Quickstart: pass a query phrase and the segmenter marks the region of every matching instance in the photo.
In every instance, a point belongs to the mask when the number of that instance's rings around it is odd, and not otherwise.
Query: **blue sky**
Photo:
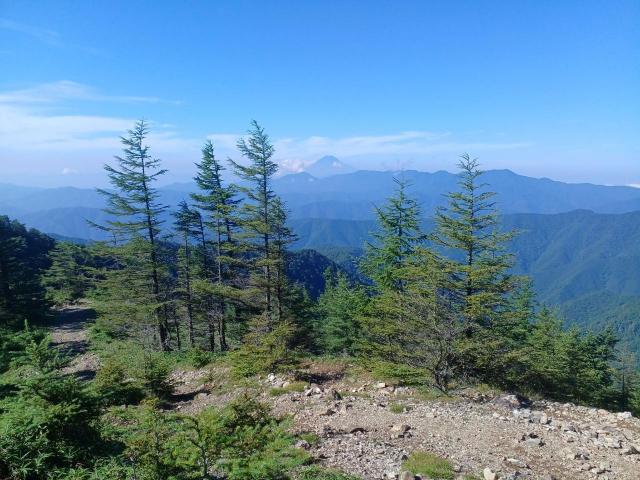
[[[610,184],[640,184],[640,4],[637,0],[604,2],[444,1],[307,1],[123,2],[0,1],[0,181],[25,184],[90,186],[103,183],[102,165],[118,152],[118,136],[139,117],[153,122],[152,148],[171,171],[170,181],[184,181],[192,175],[192,165],[205,138],[213,139],[221,155],[237,156],[232,146],[253,117],[263,124],[276,143],[278,160],[285,171],[297,171],[324,154],[333,154],[355,167],[385,169],[412,168],[423,170],[453,169],[457,155],[466,151],[480,158],[486,168],[508,168],[527,175]]]

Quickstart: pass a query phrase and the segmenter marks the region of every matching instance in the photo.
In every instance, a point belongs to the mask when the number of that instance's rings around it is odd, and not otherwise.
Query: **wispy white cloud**
[[[39,27],[18,22],[5,18],[0,18],[0,29],[7,30],[27,35],[35,38],[52,45],[59,46],[62,44],[60,36],[58,32],[52,30],[41,28]]]
[[[42,84],[28,88],[2,92],[0,94],[0,103],[13,104],[52,104],[70,100],[103,102],[136,103],[165,103],[178,104],[181,102],[163,100],[157,97],[106,95],[94,88],[80,83],[65,80],[50,83]]]
[[[139,103],[155,103],[163,100],[153,97],[108,95],[92,87],[71,81],[60,81],[9,91],[0,91],[0,162],[5,170],[24,171],[27,165],[37,166],[48,165],[57,174],[68,175],[77,171],[83,175],[98,172],[104,162],[121,149],[119,137],[134,125],[135,119],[126,115],[106,115],[94,114],[98,102]],[[399,165],[406,167],[416,160],[442,153],[458,154],[468,151],[479,154],[484,151],[517,149],[529,146],[528,142],[490,142],[478,141],[448,132],[434,132],[417,130],[379,135],[366,135],[338,137],[312,136],[297,138],[274,138],[276,157],[284,172],[298,172],[323,155],[334,155],[361,168],[395,168]],[[193,162],[198,160],[202,139],[182,135],[175,126],[151,120],[151,134],[147,140],[154,153],[165,160],[165,165],[177,174],[191,172]],[[213,133],[207,136],[214,142],[218,155],[242,161],[235,146],[241,133]],[[80,111],[89,113],[71,113]]]
[[[517,149],[531,146],[531,142],[490,142],[461,140],[449,132],[406,131],[392,134],[339,137],[312,136],[303,138],[283,138],[274,140],[276,155],[281,166],[288,171],[300,171],[323,155],[334,155],[342,159],[367,157],[387,160],[394,159],[404,164],[410,158],[448,152],[459,154],[466,151],[476,152]],[[219,150],[226,152],[234,150],[239,134],[212,134],[207,137],[212,140]]]
[[[163,100],[153,97],[106,95],[94,88],[73,81],[60,81],[24,89],[0,92],[0,149],[14,152],[23,151],[43,150],[61,152],[115,150],[119,148],[119,136],[134,124],[135,119],[119,116],[112,116],[77,114],[62,114],[70,102],[82,103],[93,102],[148,103],[162,102]],[[183,139],[173,131],[164,127],[155,125],[154,133],[148,139],[158,147],[170,150],[182,148],[194,142]]]
[[[69,48],[93,55],[103,55],[100,50],[87,45],[82,45],[72,44],[64,41],[62,37],[57,31],[16,21],[6,18],[0,18],[0,30],[4,30],[26,35],[42,42],[49,46],[61,48]]]

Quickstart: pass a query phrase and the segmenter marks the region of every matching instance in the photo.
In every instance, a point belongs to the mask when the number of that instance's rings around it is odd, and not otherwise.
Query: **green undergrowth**
[[[408,459],[404,461],[402,466],[404,470],[410,471],[413,475],[420,475],[435,480],[453,480],[455,477],[455,473],[451,464],[449,461],[430,452],[422,451],[414,451],[409,455]]]
[[[320,436],[312,432],[303,432],[298,435],[298,438],[307,442],[307,443],[312,446],[316,446],[320,444],[321,438]]]
[[[295,476],[295,480],[362,480],[361,477],[346,474],[332,469],[328,469],[317,466],[309,466],[301,469]]]
[[[287,386],[281,387],[274,387],[269,390],[269,395],[274,397],[294,392],[303,392],[307,386],[307,382],[297,381],[289,383]]]

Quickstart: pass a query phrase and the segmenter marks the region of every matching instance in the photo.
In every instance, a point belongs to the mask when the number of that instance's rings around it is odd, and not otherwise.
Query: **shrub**
[[[176,447],[175,441],[179,432],[179,425],[174,415],[164,414],[158,409],[158,399],[150,399],[144,401],[136,412],[133,425],[126,439],[126,449],[125,454],[134,464],[136,470],[143,479],[160,480],[171,478],[181,470],[174,451]]]
[[[16,332],[12,330],[4,328],[0,328],[0,373],[4,372],[12,366],[18,366],[31,363],[26,352],[34,343],[39,344],[48,336],[44,330],[30,328],[27,322],[25,321],[24,329]]]
[[[176,478],[208,478],[211,470],[229,480],[278,480],[288,478],[288,473],[309,460],[306,452],[293,447],[294,438],[286,431],[286,425],[269,414],[267,407],[246,396],[232,402],[223,409],[208,408],[194,417],[182,416],[164,413],[159,410],[157,400],[144,401],[135,416],[131,432],[126,438],[126,455],[134,461],[138,472],[145,478],[155,479]]]
[[[249,333],[245,338],[245,343],[231,354],[232,370],[235,375],[241,377],[247,377],[262,373],[291,370],[297,363],[297,359],[289,344],[293,334],[293,326],[289,323],[283,322],[267,333],[258,331],[258,326],[254,325],[255,330]]]
[[[95,397],[81,384],[75,379],[61,376],[56,373],[38,374],[20,385],[20,394],[5,399],[0,406],[0,477],[21,479],[44,478],[46,473],[55,467],[66,467],[75,463],[89,460],[100,440],[99,435],[95,427],[99,413]]]
[[[108,358],[103,363],[96,375],[93,386],[97,395],[105,406],[128,404],[136,404],[142,399],[144,395],[140,385],[133,380],[128,374],[126,367],[118,360],[114,358]]]
[[[143,386],[149,394],[156,396],[161,399],[167,398],[172,392],[173,388],[169,381],[170,366],[166,358],[160,353],[145,354],[143,362],[142,375]]]
[[[197,348],[191,348],[186,354],[187,362],[191,365],[196,368],[203,368],[214,360],[215,356],[213,352],[208,351]]]

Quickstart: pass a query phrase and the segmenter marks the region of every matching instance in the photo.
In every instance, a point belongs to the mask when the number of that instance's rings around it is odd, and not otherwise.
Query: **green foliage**
[[[585,335],[576,329],[564,330],[561,322],[549,309],[543,309],[537,316],[531,335],[526,340],[522,354],[525,364],[516,381],[520,389],[528,389],[559,400],[566,400],[597,405],[608,405],[611,399],[614,373],[612,362],[615,357],[616,339],[610,330],[595,334],[588,331]]]
[[[303,392],[307,386],[307,382],[291,382],[290,384],[284,387],[274,387],[269,390],[269,395],[274,397],[282,395],[293,392]]]
[[[0,325],[15,327],[28,318],[31,321],[42,321],[45,317],[49,306],[41,280],[41,276],[50,265],[49,252],[54,248],[55,240],[33,229],[27,230],[23,225],[4,216],[0,216]]]
[[[282,322],[269,331],[265,325],[266,321],[263,316],[254,320],[253,329],[246,337],[242,346],[231,353],[232,370],[235,375],[241,377],[247,377],[261,373],[268,373],[290,369],[298,363],[295,353],[290,348],[290,343],[293,336],[293,325],[287,322]]]
[[[159,193],[152,185],[167,171],[160,168],[160,160],[152,157],[149,148],[145,143],[149,132],[147,124],[139,120],[126,137],[121,137],[123,156],[116,156],[117,166],[104,165],[113,190],[97,190],[105,197],[107,205],[105,212],[112,218],[99,228],[110,233],[115,243],[127,242],[120,248],[112,248],[110,252],[118,262],[115,267],[104,272],[106,277],[101,287],[103,298],[120,305],[121,311],[127,309],[144,325],[153,326],[156,330],[158,344],[162,350],[169,350],[168,325],[165,290],[168,281],[161,243],[158,239],[162,222],[161,217],[168,207],[159,202]]]
[[[166,398],[173,392],[173,387],[169,381],[169,376],[171,372],[171,366],[167,359],[162,354],[156,353],[149,353],[144,356],[142,371],[142,376],[143,386],[148,393],[162,399]]]
[[[339,354],[354,355],[355,347],[360,336],[358,320],[362,315],[367,304],[368,298],[363,286],[351,284],[343,273],[339,273],[336,277],[329,269],[325,274],[325,290],[318,300],[318,309],[321,320],[318,327],[320,339],[319,341],[322,351],[332,354]]]
[[[336,470],[319,467],[320,466],[311,466],[303,467],[295,476],[295,480],[360,480],[360,477],[343,473]]]
[[[93,284],[94,261],[88,248],[83,246],[66,242],[59,242],[54,249],[50,252],[51,266],[45,273],[43,277],[43,282],[47,290],[47,296],[55,305],[62,305],[74,302],[84,297]]]
[[[304,432],[298,435],[298,437],[302,440],[306,441],[309,445],[313,446],[317,446],[320,442],[321,441],[321,437],[315,433],[311,432]]]
[[[209,478],[209,471],[215,471],[230,479],[276,480],[289,478],[288,472],[307,461],[307,454],[293,447],[293,437],[286,432],[286,425],[269,415],[267,408],[246,396],[234,401],[221,410],[210,408],[193,417],[186,417],[161,413],[153,402],[144,404],[134,418],[134,424],[126,439],[127,448],[125,455],[132,459],[144,478],[156,480],[168,478]]]
[[[376,208],[378,230],[372,233],[374,243],[368,243],[361,267],[364,273],[373,281],[379,292],[403,292],[406,288],[407,283],[406,268],[415,252],[416,248],[424,238],[420,225],[420,209],[416,201],[408,195],[409,183],[403,180],[394,179],[397,185],[394,195],[388,199],[386,205],[382,208]]]
[[[203,368],[214,360],[215,356],[212,352],[208,351],[198,348],[192,348],[187,351],[186,357],[189,364],[196,368]]]
[[[46,373],[36,373],[21,382],[17,394],[4,398],[0,403],[0,476],[21,479],[35,479],[44,478],[51,469],[58,467],[67,467],[80,462],[90,462],[99,443],[99,436],[96,426],[99,413],[96,399],[90,391],[73,378],[63,377],[53,371]]]
[[[389,405],[389,409],[392,413],[399,414],[405,413],[407,411],[407,407],[401,404],[395,403],[393,403]]]
[[[455,473],[451,464],[448,460],[442,458],[430,452],[422,451],[413,451],[404,462],[402,468],[416,475],[421,475],[436,480],[451,480],[455,478]]]
[[[127,368],[122,360],[112,357],[105,359],[96,374],[96,376],[92,385],[98,397],[104,405],[119,405],[136,404],[143,398],[144,394],[142,386],[128,375]]]
[[[47,337],[46,330],[30,328],[26,320],[23,329],[18,331],[6,328],[0,328],[0,374],[8,370],[10,366],[16,367],[27,364],[32,363],[28,351],[33,351],[34,345],[40,345]]]

